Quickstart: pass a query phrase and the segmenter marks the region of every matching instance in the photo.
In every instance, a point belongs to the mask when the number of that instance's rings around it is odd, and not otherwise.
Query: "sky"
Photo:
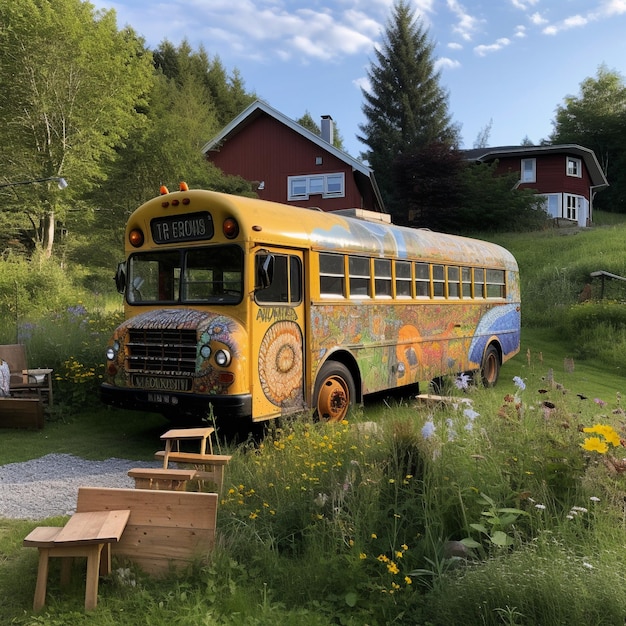
[[[447,92],[451,120],[460,127],[463,148],[472,148],[480,135],[488,133],[488,146],[518,145],[527,139],[536,144],[552,133],[555,111],[568,95],[579,96],[582,80],[595,77],[601,65],[626,77],[626,0],[408,0],[434,46],[433,58],[440,73],[440,84]],[[115,9],[118,27],[131,26],[152,50],[165,40],[177,45],[185,38],[196,51],[202,46],[210,57],[218,57],[229,74],[238,69],[245,88],[294,121],[308,112],[318,124],[323,114],[332,116],[347,152],[357,159],[366,148],[357,138],[364,122],[362,89],[368,89],[367,71],[375,62],[374,52],[381,42],[392,13],[393,0],[167,0],[90,0],[97,9]]]

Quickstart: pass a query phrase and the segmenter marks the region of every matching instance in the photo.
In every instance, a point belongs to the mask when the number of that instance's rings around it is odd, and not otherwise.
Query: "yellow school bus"
[[[517,262],[504,248],[479,240],[392,225],[388,215],[355,209],[325,212],[203,190],[188,190],[184,182],[178,192],[166,191],[138,208],[128,219],[125,236],[125,258],[116,275],[118,290],[125,295],[125,321],[115,330],[106,351],[106,375],[100,391],[105,404],[159,412],[175,420],[201,419],[211,413],[221,424],[233,426],[240,420],[261,421],[304,410],[314,410],[322,420],[342,420],[350,406],[369,394],[463,372],[476,372],[488,386],[496,383],[501,364],[520,350],[520,294]]]

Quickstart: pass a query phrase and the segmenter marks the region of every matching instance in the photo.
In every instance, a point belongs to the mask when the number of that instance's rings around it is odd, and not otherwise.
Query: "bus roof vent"
[[[349,209],[342,209],[331,211],[331,213],[346,217],[350,217],[372,222],[375,222],[387,224],[391,224],[391,216],[390,214],[356,208],[351,208]]]

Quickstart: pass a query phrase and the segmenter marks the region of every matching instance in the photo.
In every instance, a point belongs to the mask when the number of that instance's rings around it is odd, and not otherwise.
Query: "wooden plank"
[[[172,568],[186,566],[195,559],[204,557],[213,547],[215,540],[218,494],[208,493],[85,487],[81,487],[78,494],[77,511],[128,509],[130,513],[128,524],[118,543],[112,544],[112,554],[129,559],[150,574],[165,574]]]
[[[197,454],[193,453],[175,452],[170,452],[168,457],[171,462],[201,465],[225,465],[232,459],[232,455]],[[162,460],[165,456],[165,451],[157,451],[155,454],[155,459]]]
[[[0,428],[11,428],[42,429],[44,426],[44,411],[42,401],[36,398],[8,398],[2,397],[0,400]]]
[[[130,517],[130,510],[111,510],[109,511],[83,511],[75,513],[54,539],[56,544],[75,545],[87,543],[115,542],[119,540]]]
[[[23,541],[23,546],[34,547],[52,547],[54,544],[54,540],[58,534],[62,529],[62,527],[37,527],[31,531]]]

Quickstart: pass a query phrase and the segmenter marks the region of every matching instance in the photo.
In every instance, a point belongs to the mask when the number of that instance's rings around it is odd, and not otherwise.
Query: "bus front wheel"
[[[348,368],[339,362],[328,362],[323,365],[317,378],[314,393],[315,410],[319,419],[331,422],[336,422],[345,419],[351,405],[354,404],[356,395],[354,382]]]
[[[492,344],[488,346],[483,358],[481,366],[481,377],[484,387],[493,387],[496,383],[498,379],[501,365],[499,350]]]

